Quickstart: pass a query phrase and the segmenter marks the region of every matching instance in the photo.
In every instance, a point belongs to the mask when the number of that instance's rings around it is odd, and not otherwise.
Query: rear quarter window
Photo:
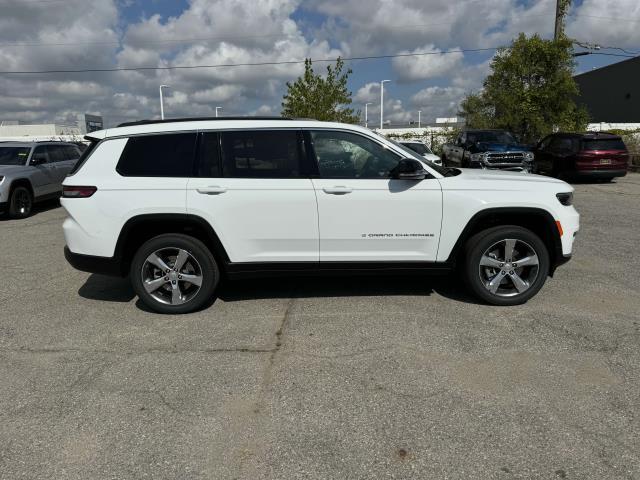
[[[167,134],[149,135],[129,138],[116,167],[117,172],[123,176],[154,177],[189,177],[193,175],[195,150],[197,133],[177,133],[175,134]]]

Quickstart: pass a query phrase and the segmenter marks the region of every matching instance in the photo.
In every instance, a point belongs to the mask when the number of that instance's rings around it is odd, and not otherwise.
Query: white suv
[[[557,266],[569,260],[580,217],[571,204],[573,187],[562,181],[535,175],[496,171],[452,169],[436,166],[409,149],[358,126],[305,120],[253,118],[221,118],[139,122],[92,133],[87,138],[93,144],[64,183],[62,203],[69,215],[64,224],[66,259],[79,270],[124,276],[128,274],[136,293],[149,308],[162,313],[186,313],[211,304],[220,279],[247,276],[331,272],[382,273],[449,272],[458,267],[471,290],[484,301],[498,305],[521,304],[536,294]]]

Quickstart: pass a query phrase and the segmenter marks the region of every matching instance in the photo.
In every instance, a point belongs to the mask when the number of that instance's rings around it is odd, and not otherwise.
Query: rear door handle
[[[323,187],[323,191],[328,194],[341,195],[352,193],[353,189],[345,186],[334,186],[336,187],[324,188]]]
[[[198,187],[197,192],[201,194],[212,195],[216,195],[221,194],[226,192],[228,190],[224,187],[216,186],[208,186],[206,187],[199,188]]]

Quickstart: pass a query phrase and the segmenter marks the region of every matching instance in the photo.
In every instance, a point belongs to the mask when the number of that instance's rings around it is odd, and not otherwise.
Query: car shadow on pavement
[[[382,296],[430,296],[434,292],[449,299],[463,303],[478,304],[475,298],[468,294],[457,279],[449,276],[425,276],[421,275],[401,276],[383,276],[345,276],[299,277],[285,277],[244,280],[222,281],[216,297],[225,302],[247,301],[274,298],[302,298]],[[136,297],[128,279],[95,274],[91,274],[77,292],[81,297],[92,300],[121,303],[128,303]],[[151,312],[141,301],[137,300],[135,306],[144,311]],[[212,299],[211,306],[216,300]]]
[[[77,292],[81,297],[92,300],[126,303],[132,300],[136,296],[127,278],[123,278],[113,277],[96,274],[91,274],[86,281]]]
[[[217,294],[220,299],[226,302],[274,298],[305,298],[363,296],[430,296],[433,292],[450,299],[466,303],[479,303],[460,286],[460,282],[447,276],[426,276],[422,275],[400,276],[388,276],[333,276],[290,278],[239,280],[224,282]]]
[[[61,207],[60,203],[58,199],[55,199],[42,202],[34,205],[31,213],[28,218],[36,216],[40,213],[46,212]],[[15,220],[11,219],[6,212],[0,215],[0,222],[13,220],[14,221],[21,221],[25,219]]]

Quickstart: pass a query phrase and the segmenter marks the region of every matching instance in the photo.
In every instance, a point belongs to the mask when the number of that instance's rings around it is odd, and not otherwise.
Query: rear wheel
[[[12,191],[9,203],[9,216],[16,219],[28,217],[31,213],[33,206],[33,197],[30,190],[23,186],[17,186]]]
[[[465,274],[466,280],[472,292],[481,299],[491,304],[505,306],[522,304],[534,296],[543,287],[549,272],[549,255],[546,247],[539,237],[529,230],[518,226],[501,226],[486,230],[475,235],[467,242]]]
[[[220,277],[216,261],[209,249],[200,241],[190,236],[179,234],[166,234],[155,237],[143,244],[135,254],[130,271],[130,278],[134,289],[143,303],[151,309],[159,313],[176,314],[193,312],[206,306],[212,299]]]

